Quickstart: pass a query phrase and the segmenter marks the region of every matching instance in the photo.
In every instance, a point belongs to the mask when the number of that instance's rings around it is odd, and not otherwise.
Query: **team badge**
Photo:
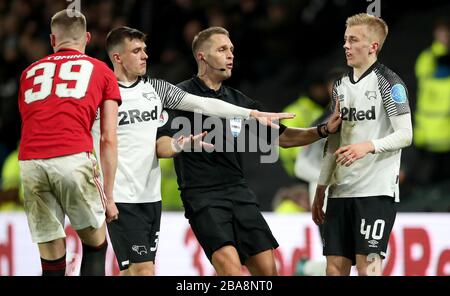
[[[154,92],[151,92],[147,93],[142,93],[142,96],[148,100],[153,100],[151,99],[155,100],[157,99],[156,94]]]
[[[399,104],[405,103],[407,100],[407,96],[405,87],[401,84],[396,84],[392,87],[391,91],[391,94],[393,101]]]
[[[140,255],[147,254],[148,254],[148,252],[146,246],[138,245],[133,245],[132,248],[133,251]]]
[[[371,99],[375,100],[376,98],[376,91],[366,91],[365,93],[365,97],[370,101]]]

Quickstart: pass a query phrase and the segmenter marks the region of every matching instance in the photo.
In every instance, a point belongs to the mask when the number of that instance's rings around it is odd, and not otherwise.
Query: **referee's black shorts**
[[[109,223],[107,227],[109,232],[110,239],[117,259],[120,270],[126,270],[131,263],[154,262],[157,249],[159,236],[161,215],[161,201],[152,203],[116,203],[119,213],[119,218]]]
[[[385,258],[388,243],[391,231],[393,227],[396,215],[396,205],[393,197],[385,196],[374,196],[370,197],[344,198],[328,198],[324,224],[323,225],[323,256],[340,256],[345,257],[351,260],[354,266],[356,263],[356,255],[366,255],[375,254]]]
[[[250,257],[260,253],[264,251],[277,248],[278,244],[260,211],[257,203],[248,203],[244,201],[247,194],[254,194],[248,189],[234,191],[233,194],[243,195],[237,198],[242,201],[232,200],[225,197],[220,199],[215,198],[211,200],[211,204],[195,212],[191,213],[187,216],[192,229],[209,260],[212,261],[212,254],[217,250],[224,246],[231,245],[236,248],[240,258],[241,264],[245,265],[246,260]],[[230,192],[224,192],[225,195]]]

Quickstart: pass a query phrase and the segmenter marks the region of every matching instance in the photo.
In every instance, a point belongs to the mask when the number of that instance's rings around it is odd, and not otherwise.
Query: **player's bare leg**
[[[155,275],[154,264],[151,260],[146,262],[134,263],[130,264],[129,268],[126,270],[120,272],[121,277],[122,276],[153,276]]]
[[[212,255],[212,263],[218,276],[241,276],[241,265],[238,253],[234,246],[229,245],[221,248],[215,251]]]
[[[60,238],[49,242],[41,243],[39,243],[38,246],[41,258],[48,260],[55,260],[65,255],[66,251],[66,247],[64,238]]]
[[[349,276],[350,274],[352,264],[351,260],[345,257],[339,256],[326,256],[327,261],[326,274],[328,276]]]
[[[126,270],[121,270],[120,272],[120,276],[132,276],[131,271],[128,269],[124,269]]]
[[[92,227],[84,228],[86,229],[77,230],[77,232],[83,244],[85,244],[89,246],[95,247],[99,246],[105,242],[106,236],[106,229],[105,222],[100,228],[96,229]]]
[[[48,242],[38,244],[39,251],[41,259],[42,271],[42,275],[47,276],[64,276],[65,274],[66,263],[65,261],[66,247],[64,238],[58,238],[58,239]]]
[[[101,227],[97,229],[90,227],[77,231],[78,234],[82,242],[83,248],[83,253],[81,267],[80,271],[80,275],[105,275],[105,262],[107,246],[106,235],[106,227],[104,222]]]
[[[278,274],[275,262],[274,254],[272,249],[270,249],[257,254],[248,258],[245,264],[250,272],[254,276],[277,276]]]
[[[356,255],[356,266],[358,271],[358,275],[361,276],[381,276],[382,274],[382,261],[381,257],[377,254],[372,254],[368,256],[366,255]]]

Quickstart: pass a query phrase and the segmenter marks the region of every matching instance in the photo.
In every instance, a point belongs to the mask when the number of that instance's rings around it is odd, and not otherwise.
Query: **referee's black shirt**
[[[178,181],[179,188],[183,199],[192,195],[200,195],[214,191],[226,190],[226,188],[238,185],[246,186],[247,182],[244,176],[242,161],[242,153],[237,152],[237,141],[231,136],[229,120],[222,119],[224,151],[227,144],[226,140],[234,142],[234,147],[233,152],[182,152],[176,156],[174,160]],[[213,97],[245,108],[261,110],[261,105],[257,102],[249,98],[237,90],[224,85],[217,91],[213,90],[207,86],[196,76],[177,85],[177,86],[186,91],[193,94],[205,97]],[[178,116],[182,116],[188,118],[191,124],[191,134],[194,134],[194,113],[190,112],[175,110],[167,110],[169,114],[169,119],[167,123],[158,130],[158,137],[163,136],[172,136],[180,130],[171,129],[171,124],[174,118]],[[284,131],[285,127],[280,125],[280,134]],[[209,117],[202,116],[202,123]],[[209,131],[212,129],[203,129],[202,131]],[[248,136],[249,132],[244,132]]]

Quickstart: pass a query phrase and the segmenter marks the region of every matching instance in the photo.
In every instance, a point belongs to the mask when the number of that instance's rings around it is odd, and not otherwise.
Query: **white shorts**
[[[24,206],[33,242],[42,243],[65,237],[64,225],[65,215],[69,218],[72,228],[79,230],[89,227],[100,228],[105,220],[105,210],[106,200],[102,184],[99,179],[99,174],[97,166],[97,161],[94,154],[84,152],[71,155],[47,159],[40,159],[20,161],[21,176],[24,188]]]

